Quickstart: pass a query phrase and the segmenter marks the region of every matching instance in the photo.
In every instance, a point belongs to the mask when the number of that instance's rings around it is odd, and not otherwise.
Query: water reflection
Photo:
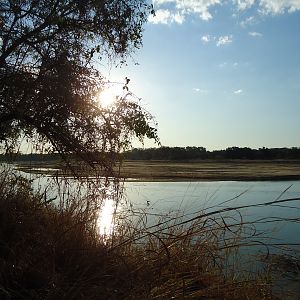
[[[100,210],[97,221],[97,227],[99,231],[99,234],[103,236],[107,236],[112,234],[114,229],[114,222],[115,208],[116,208],[114,199],[106,198],[104,199],[103,200],[103,204]]]
[[[96,228],[98,232],[102,237],[106,238],[113,233],[115,226],[115,217],[123,185],[114,178],[98,177],[87,177],[80,180],[75,179],[69,176],[53,176],[53,174],[49,174],[49,172],[58,170],[60,169],[48,168],[30,168],[28,173],[24,170],[14,169],[14,165],[0,164],[0,171],[13,171],[16,175],[20,175],[30,181],[34,190],[41,194],[46,200],[53,199],[52,204],[64,210],[73,210],[73,212],[87,209],[87,208],[95,211],[96,219]],[[47,171],[47,174],[42,174],[42,171]]]
[[[123,184],[118,181],[111,178],[106,178],[105,182],[100,189],[100,200],[99,198],[100,206],[98,211],[97,224],[97,228],[98,232],[102,237],[106,238],[112,235],[116,228],[116,222],[119,214],[122,209],[121,201],[123,188],[124,188]],[[98,190],[99,188],[99,183],[103,183],[103,179],[98,182]]]

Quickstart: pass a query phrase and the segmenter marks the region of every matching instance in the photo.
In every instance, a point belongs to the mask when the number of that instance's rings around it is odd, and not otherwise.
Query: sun
[[[100,92],[98,96],[99,101],[101,105],[101,106],[105,107],[109,107],[109,106],[113,105],[117,98],[117,94],[115,89],[111,87],[109,87]]]

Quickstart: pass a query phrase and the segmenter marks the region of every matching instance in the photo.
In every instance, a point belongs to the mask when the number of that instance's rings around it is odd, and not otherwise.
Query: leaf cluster
[[[32,137],[37,145],[47,145],[49,151],[55,151],[65,155],[69,153],[77,154],[86,160],[88,156],[83,154],[102,151],[106,152],[117,152],[129,145],[132,136],[153,138],[158,141],[153,117],[141,107],[138,101],[128,97],[120,97],[113,107],[106,109],[100,106],[97,95],[103,89],[104,79],[94,66],[93,61],[96,54],[104,54],[111,58],[117,57],[123,60],[135,49],[141,47],[143,26],[152,10],[146,1],[134,0],[127,1],[107,0],[21,0],[8,0],[0,2],[0,143],[5,144],[6,149],[15,145],[20,136]],[[126,96],[130,94],[127,85],[129,81],[126,77]],[[89,158],[90,162],[96,158]]]

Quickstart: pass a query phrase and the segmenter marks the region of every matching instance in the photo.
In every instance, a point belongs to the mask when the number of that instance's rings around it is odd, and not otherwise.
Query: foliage
[[[146,1],[134,0],[123,1],[113,0],[46,0],[38,1],[34,0],[12,1],[7,0],[0,3],[0,120],[0,141],[6,148],[13,147],[22,135],[33,138],[37,146],[42,145],[48,149],[64,154],[74,153],[90,163],[96,160],[105,161],[102,156],[84,155],[93,152],[117,152],[128,146],[133,136],[143,139],[145,137],[152,138],[158,141],[155,124],[151,115],[143,109],[128,90],[128,78],[124,85],[124,95],[120,96],[110,108],[101,107],[99,103],[99,93],[103,88],[104,80],[94,66],[93,61],[96,55],[105,55],[111,58],[119,58],[122,62],[135,49],[141,47],[143,26],[152,9]]]
[[[181,160],[229,160],[235,159],[250,160],[300,160],[300,148],[295,147],[291,148],[261,148],[257,149],[232,147],[222,150],[214,150],[210,151],[202,147],[168,147],[165,146],[157,148],[134,148],[121,154],[125,159],[134,160],[174,160],[172,161]],[[24,161],[53,161],[61,159],[58,154],[40,154],[34,153],[30,154],[10,153],[6,155],[0,155],[0,161],[8,161],[12,155],[13,160]]]
[[[142,149],[135,148],[125,153],[124,156],[126,159],[139,160],[187,160],[220,159],[236,159],[259,160],[289,159],[300,159],[300,148],[292,147],[294,148],[265,148],[253,149],[246,147],[241,148],[239,147],[231,147],[224,150],[216,150],[210,151],[202,147],[165,147]]]

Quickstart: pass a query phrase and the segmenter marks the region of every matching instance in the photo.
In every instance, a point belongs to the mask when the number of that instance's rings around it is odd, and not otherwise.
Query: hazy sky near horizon
[[[104,74],[111,80],[122,81],[127,75],[131,80],[129,86],[133,92],[143,99],[142,103],[156,118],[162,144],[168,146],[202,146],[211,150],[234,146],[258,148],[263,147],[300,147],[300,0],[157,0],[153,2],[156,13],[156,17],[150,17],[144,31],[143,46],[134,56],[137,65],[129,59],[127,67],[117,68],[106,68]],[[146,146],[153,145],[146,142]]]

